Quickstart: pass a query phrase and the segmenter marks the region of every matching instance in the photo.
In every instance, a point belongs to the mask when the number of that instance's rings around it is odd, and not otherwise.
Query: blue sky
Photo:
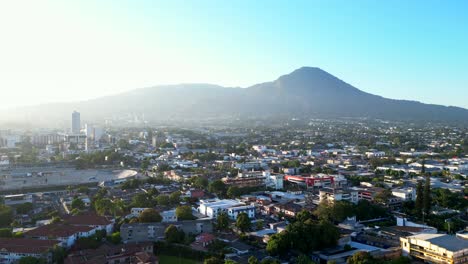
[[[207,1],[57,1],[25,1],[19,0],[0,3],[0,31],[5,32],[0,45],[0,76],[0,85],[3,94],[11,98],[4,106],[62,101],[82,100],[158,84],[197,82],[246,87],[261,82],[273,80],[302,66],[319,67],[364,91],[392,98],[416,100],[424,102],[468,107],[468,2],[464,1],[277,1]]]

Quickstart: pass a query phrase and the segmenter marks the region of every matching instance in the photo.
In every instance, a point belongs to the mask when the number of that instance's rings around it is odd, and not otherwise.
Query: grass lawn
[[[195,260],[194,260],[181,257],[180,258],[176,256],[159,255],[159,263],[162,264],[198,264],[201,263]]]

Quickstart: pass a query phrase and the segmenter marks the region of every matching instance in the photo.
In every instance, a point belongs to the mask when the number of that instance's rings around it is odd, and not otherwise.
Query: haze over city
[[[396,1],[387,2],[363,1],[358,5],[349,1],[295,1],[294,5],[281,1],[242,1],[228,2],[198,1],[123,1],[118,4],[108,1],[1,1],[0,6],[0,28],[2,32],[0,47],[0,85],[3,98],[9,98],[0,104],[1,108],[57,102],[80,101],[161,84],[196,83],[209,83],[232,87],[245,87],[270,80],[303,66],[320,67],[364,91],[389,98],[415,100],[427,103],[468,107],[467,80],[466,70],[468,66],[466,2]]]

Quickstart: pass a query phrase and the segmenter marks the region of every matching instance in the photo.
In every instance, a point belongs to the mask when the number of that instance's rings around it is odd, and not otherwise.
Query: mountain
[[[88,120],[100,120],[114,116],[121,116],[127,114],[144,114],[147,120],[157,120],[250,117],[357,117],[378,118],[396,120],[459,121],[468,122],[468,110],[463,108],[420,103],[415,101],[389,99],[364,92],[328,73],[318,68],[308,67],[303,67],[280,77],[274,81],[257,84],[247,88],[229,88],[208,84],[187,84],[158,86],[138,89],[128,92],[87,101],[72,103],[48,104],[17,109],[7,115],[29,120],[40,121],[61,119],[68,120],[72,111],[77,110],[81,112],[83,117]]]

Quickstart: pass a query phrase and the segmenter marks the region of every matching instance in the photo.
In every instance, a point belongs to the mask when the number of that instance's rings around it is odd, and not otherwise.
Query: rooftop
[[[468,249],[468,240],[455,236],[443,234],[417,234],[419,235],[410,236],[409,238],[424,240],[429,242],[432,244],[448,250],[454,252]]]

